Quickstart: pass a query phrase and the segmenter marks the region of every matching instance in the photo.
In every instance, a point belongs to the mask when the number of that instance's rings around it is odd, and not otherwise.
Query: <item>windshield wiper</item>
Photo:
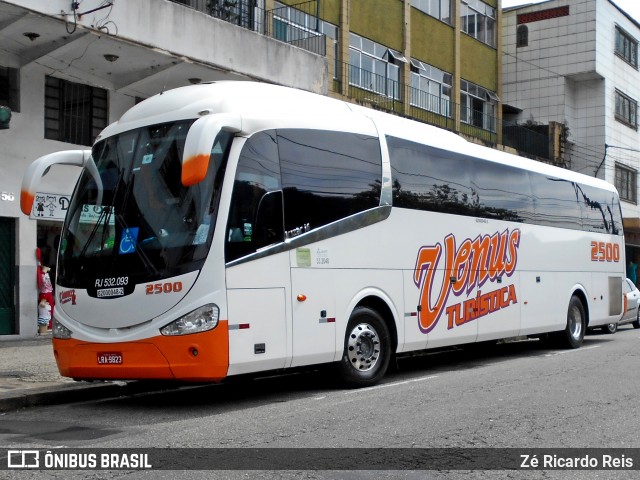
[[[79,256],[82,258],[84,257],[90,245],[91,245],[101,223],[104,217],[106,221],[105,224],[108,225],[108,218],[110,215],[112,207],[105,207],[103,206],[99,216],[84,246],[81,251]],[[104,247],[101,245],[100,250]]]

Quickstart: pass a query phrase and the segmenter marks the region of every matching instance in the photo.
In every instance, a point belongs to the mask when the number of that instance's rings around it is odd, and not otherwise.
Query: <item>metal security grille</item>
[[[15,304],[14,300],[15,280],[15,220],[10,218],[0,218],[0,335],[15,334]]]
[[[47,76],[45,90],[45,138],[81,145],[91,146],[94,139],[107,124],[108,114],[108,106],[107,90],[67,81]]]

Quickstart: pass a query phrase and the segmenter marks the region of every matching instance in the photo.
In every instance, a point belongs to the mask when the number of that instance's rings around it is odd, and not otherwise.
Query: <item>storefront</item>
[[[0,204],[0,339],[16,335],[23,337],[34,335],[36,331],[38,295],[37,260],[36,248],[40,250],[41,264],[51,269],[49,274],[52,282],[55,278],[57,247],[65,214],[69,204],[69,194],[65,195],[42,192],[37,194],[33,210],[29,218],[25,217],[18,211],[19,196],[14,188],[9,189],[9,181],[6,188],[2,186],[2,194]]]

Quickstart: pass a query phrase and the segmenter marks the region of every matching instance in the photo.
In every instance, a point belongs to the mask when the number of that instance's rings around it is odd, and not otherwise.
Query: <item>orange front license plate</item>
[[[100,365],[119,365],[123,364],[123,357],[121,352],[98,352],[97,355],[97,363]]]

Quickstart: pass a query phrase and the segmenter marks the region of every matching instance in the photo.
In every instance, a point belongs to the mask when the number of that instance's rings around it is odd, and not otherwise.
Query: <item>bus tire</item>
[[[567,324],[565,330],[558,332],[558,336],[557,339],[561,347],[568,348],[576,348],[580,347],[583,341],[586,329],[586,315],[584,306],[582,302],[577,296],[573,295],[570,301],[567,314]]]
[[[364,387],[373,385],[380,381],[386,372],[391,358],[391,343],[388,327],[379,313],[369,307],[357,307],[352,313],[347,326],[345,336],[343,357],[338,364],[339,373],[345,384],[351,387]]]

